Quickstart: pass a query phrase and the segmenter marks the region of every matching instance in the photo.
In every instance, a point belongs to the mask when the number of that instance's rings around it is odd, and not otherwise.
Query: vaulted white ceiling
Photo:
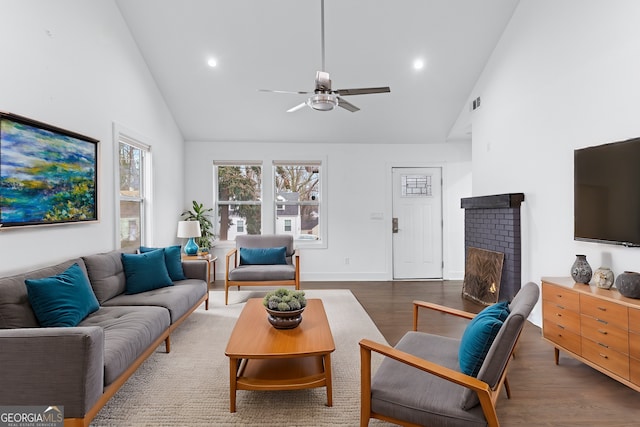
[[[290,114],[286,110],[304,101],[307,96],[258,92],[258,88],[294,91],[313,91],[316,71],[321,69],[321,0],[115,0],[186,141],[201,141],[431,143],[468,138],[468,120],[464,117],[470,92],[514,11],[519,0],[325,0],[326,69],[331,75],[333,89],[390,86],[390,94],[349,96],[347,100],[362,109],[355,114],[340,108],[325,113],[306,108]],[[421,71],[413,68],[414,59],[422,59],[426,65]],[[215,58],[218,64],[214,69],[206,64],[209,58]]]

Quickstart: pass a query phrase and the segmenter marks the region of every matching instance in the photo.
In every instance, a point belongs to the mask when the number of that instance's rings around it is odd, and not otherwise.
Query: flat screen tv
[[[98,220],[97,189],[98,140],[27,118],[8,113],[0,112],[0,226],[2,230],[13,227],[89,222]]]
[[[640,247],[640,138],[574,150],[574,239],[581,241],[589,241],[635,247]]]

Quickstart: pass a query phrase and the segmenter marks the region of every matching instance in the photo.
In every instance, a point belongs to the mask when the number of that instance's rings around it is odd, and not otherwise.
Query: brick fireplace
[[[521,287],[521,234],[520,207],[524,199],[524,193],[504,194],[465,198],[461,199],[461,208],[465,209],[465,258],[469,247],[474,247],[504,253],[504,258],[498,301],[511,300]]]

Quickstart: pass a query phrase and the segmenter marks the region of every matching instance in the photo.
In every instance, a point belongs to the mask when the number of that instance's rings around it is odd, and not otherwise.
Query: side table
[[[216,275],[216,266],[217,256],[210,253],[205,255],[191,255],[181,254],[181,259],[184,261],[204,261],[208,263],[207,274],[207,283],[214,283]]]

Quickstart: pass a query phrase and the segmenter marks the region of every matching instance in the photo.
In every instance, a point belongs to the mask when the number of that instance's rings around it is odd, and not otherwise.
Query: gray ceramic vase
[[[640,299],[640,273],[636,272],[625,271],[625,272],[618,275],[615,281],[615,285],[621,295],[630,298]]]
[[[586,259],[586,255],[576,255],[576,259],[571,268],[571,275],[574,281],[578,283],[587,284],[589,283],[592,277],[592,270],[589,264]]]

